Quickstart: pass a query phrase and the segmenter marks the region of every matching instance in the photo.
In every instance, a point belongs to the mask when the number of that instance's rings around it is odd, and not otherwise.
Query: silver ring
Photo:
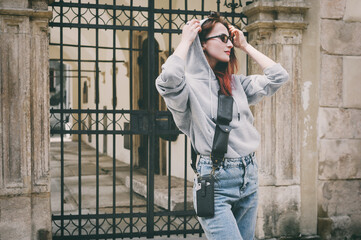
[[[187,22],[186,25],[189,25],[189,22]]]

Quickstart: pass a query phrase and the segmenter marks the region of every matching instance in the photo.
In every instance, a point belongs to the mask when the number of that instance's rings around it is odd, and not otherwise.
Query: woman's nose
[[[233,44],[230,38],[227,42],[227,47],[229,48],[233,48]]]

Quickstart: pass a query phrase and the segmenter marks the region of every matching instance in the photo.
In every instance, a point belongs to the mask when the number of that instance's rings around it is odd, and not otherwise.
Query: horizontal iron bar
[[[80,134],[87,135],[92,134],[97,135],[106,134],[129,135],[133,134],[134,135],[148,135],[150,132],[150,130],[141,130],[135,131],[137,130],[50,130],[50,134]],[[181,133],[177,130],[162,130],[155,133],[153,134],[158,135],[177,135]]]
[[[79,76],[63,76],[63,78],[74,78],[78,79],[79,78]],[[88,76],[80,76],[80,79],[81,78],[88,78]]]
[[[149,9],[148,7],[134,6],[117,5],[97,4],[92,4],[88,3],[88,4],[83,3],[79,4],[80,3],[66,2],[61,3],[59,2],[55,2],[49,6],[60,7],[73,7],[78,9],[79,8],[88,8],[109,10],[120,10],[127,11],[140,12],[144,12],[148,13]],[[153,13],[174,14],[195,15],[207,15],[211,12],[209,11],[192,10],[188,10],[177,8],[179,9],[154,9]],[[222,12],[222,16],[228,17],[229,16],[237,16],[241,17],[246,16],[242,13],[244,12],[236,13],[226,12]]]
[[[95,70],[80,70],[80,72],[92,72],[90,73],[98,72]],[[70,70],[65,70],[68,72],[79,72],[79,70],[77,69],[74,69]],[[55,71],[60,71],[60,69],[52,69]],[[97,71],[99,72],[101,72],[101,71]]]
[[[81,235],[81,239],[100,239],[121,238],[136,238],[145,237],[147,234],[147,232],[137,232],[127,233],[123,232],[125,233],[121,233],[109,234],[110,233],[105,234],[101,234],[101,233],[97,235],[93,234],[89,235]],[[181,230],[160,231],[156,231],[155,229],[154,234],[157,236],[165,236],[168,234],[175,235],[182,234],[186,234],[191,235],[196,234],[203,233],[203,229],[185,229],[187,230],[179,229]],[[76,235],[73,235],[75,236],[53,236],[52,239],[55,240],[59,239],[60,240],[78,240],[80,236]]]
[[[66,2],[55,2],[49,5],[49,6],[67,7],[86,8],[103,9],[120,10],[137,11],[143,11],[147,12],[148,11],[148,7],[134,6],[125,6],[124,4],[122,5],[116,5],[98,4],[84,3]]]
[[[71,215],[73,214],[67,215],[62,215],[64,216],[58,215],[52,215],[52,220],[71,220],[76,219],[74,220],[81,219],[103,219],[110,218],[108,219],[117,218],[127,218],[146,217],[146,213],[142,213],[138,212],[140,213],[131,213],[133,214],[127,213],[107,214],[96,214],[76,215]],[[172,211],[154,212],[155,217],[156,216],[174,216],[178,217],[191,216],[195,216],[195,213],[196,214],[194,210],[188,210],[186,211]]]
[[[143,110],[136,110],[116,109],[113,110],[105,109],[57,109],[51,108],[50,111],[50,113],[62,114],[81,113],[94,113],[113,114],[113,113],[120,114],[128,114],[145,115],[149,114],[149,111]],[[171,113],[168,111],[155,111],[156,116],[171,116]]]
[[[113,60],[96,60],[80,59],[81,60],[77,59],[48,59],[51,61],[55,61],[72,62],[106,62],[112,63],[114,62],[123,63],[126,61],[122,60],[118,60],[120,61],[116,60],[115,61]]]
[[[129,30],[136,31],[144,31],[146,32],[150,29],[147,27],[139,27],[131,26],[107,25],[87,24],[67,23],[62,23],[64,24],[56,23],[49,23],[50,28],[51,27],[55,27],[72,28],[79,28],[96,29],[115,30],[113,29],[125,31],[126,30],[131,31]],[[153,33],[170,34],[181,34],[182,30],[182,29],[155,28]],[[246,32],[244,32],[245,36],[249,34]],[[127,50],[129,49],[125,49],[123,50]],[[134,49],[138,51],[140,50]]]
[[[143,31],[148,31],[148,26],[143,27],[131,26],[111,25],[92,24],[88,24],[70,23],[66,23],[50,22],[49,25],[51,27],[60,27],[67,28],[65,27],[72,28],[79,28],[86,29],[84,28],[91,29],[109,29],[124,30]]]
[[[80,134],[86,135],[93,134],[97,135],[105,134],[128,135],[132,135],[130,134],[136,135],[134,134],[143,135],[147,135],[150,133],[147,131],[140,131],[122,130],[50,130],[50,134],[77,134],[82,135]]]
[[[135,110],[113,109],[115,110],[95,109],[57,109],[51,108],[50,111],[50,113],[57,113],[61,114],[61,113],[65,114],[74,113],[112,113],[127,114],[131,113],[132,114],[148,114],[148,111],[144,110]],[[165,111],[159,111],[159,113],[164,114],[168,113]]]
[[[70,240],[89,239],[108,239],[116,237],[123,238],[136,238],[145,237],[147,233],[145,232],[133,232],[131,233],[127,233],[103,234],[96,234],[84,235],[85,233],[79,236],[80,235],[66,236],[52,236],[52,239],[55,240]]]
[[[102,46],[86,45],[69,44],[52,43],[49,43],[49,45],[56,46],[61,46],[81,48],[96,48],[100,49],[117,50],[124,50],[141,51],[141,49],[131,48],[120,48],[106,47]]]

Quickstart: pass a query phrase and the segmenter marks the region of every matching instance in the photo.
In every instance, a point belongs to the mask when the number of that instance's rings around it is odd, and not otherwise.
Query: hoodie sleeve
[[[184,60],[179,57],[175,55],[171,55],[167,60],[162,66],[162,71],[156,80],[156,87],[159,93],[164,99],[167,105],[167,107],[178,112],[184,112],[187,110],[187,106],[189,91],[185,81],[185,64]]]
[[[189,121],[184,121],[184,119],[189,118],[190,109],[188,101],[189,99],[189,86],[187,86],[185,79],[185,61],[179,57],[175,55],[171,55],[167,60],[162,66],[162,70],[161,74],[157,78],[155,83],[158,93],[163,97],[168,108],[171,111],[178,128],[187,134],[189,130]]]
[[[257,104],[264,96],[270,96],[274,94],[286,81],[288,81],[289,76],[286,70],[279,64],[276,64],[270,67],[269,67],[264,70],[264,75],[254,75],[246,76],[240,75],[240,80],[247,97],[249,105]]]

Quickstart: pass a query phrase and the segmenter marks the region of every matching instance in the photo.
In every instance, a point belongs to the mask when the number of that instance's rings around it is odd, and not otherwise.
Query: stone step
[[[184,210],[184,179],[179,178],[175,177],[171,177],[170,208],[171,211],[179,211]],[[168,209],[168,176],[155,175],[154,178],[155,181],[154,186],[154,204],[159,207],[166,209]],[[146,198],[147,196],[147,182],[146,175],[134,168],[133,173],[133,191],[138,194]],[[116,171],[116,179],[123,183],[126,187],[130,189],[130,171],[129,167],[124,167],[120,170]],[[187,182],[186,210],[193,209],[193,205],[192,190],[193,183],[188,181]],[[108,173],[112,176],[112,172]]]
[[[168,182],[168,177],[164,176],[161,180],[162,184],[154,184],[154,204],[162,208],[167,209],[170,207],[169,211],[178,211],[194,209],[193,208],[192,187],[187,186],[186,207],[184,201],[184,188],[182,184],[177,187],[171,187],[170,197],[171,201],[168,207],[168,187],[162,188],[163,184]],[[133,191],[146,198],[147,196],[147,191],[146,176],[138,175],[133,175]],[[125,182],[126,187],[130,188],[130,178],[131,177],[127,176]],[[157,176],[159,181],[159,179],[161,176]]]

